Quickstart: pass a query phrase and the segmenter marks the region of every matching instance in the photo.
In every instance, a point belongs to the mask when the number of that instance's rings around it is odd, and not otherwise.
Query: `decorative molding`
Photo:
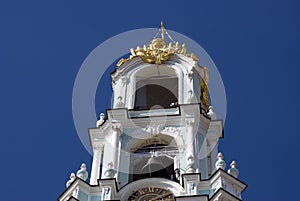
[[[179,135],[181,131],[181,129],[174,127],[164,127],[161,132],[162,133],[167,133],[173,135]]]
[[[188,97],[187,95],[186,102],[189,103],[195,103],[196,102],[195,99],[194,92],[191,90],[188,91]]]
[[[118,96],[116,106],[114,107],[119,108],[124,108],[123,96],[122,98],[122,96]]]
[[[121,126],[121,123],[113,123],[112,122],[111,127],[113,131],[117,131],[120,130]]]
[[[195,118],[186,118],[185,121],[187,126],[193,126],[195,123]]]
[[[163,126],[157,123],[152,123],[150,124],[144,128],[143,129],[144,131],[152,135],[156,135],[161,133],[163,129]]]
[[[129,80],[127,76],[122,76],[121,79],[121,81],[124,87],[126,84],[127,84]]]
[[[188,79],[189,77],[190,83],[193,79],[194,73],[194,71],[192,68],[187,74]]]
[[[103,150],[104,146],[104,144],[95,144],[97,145],[93,145],[93,149],[96,150]]]

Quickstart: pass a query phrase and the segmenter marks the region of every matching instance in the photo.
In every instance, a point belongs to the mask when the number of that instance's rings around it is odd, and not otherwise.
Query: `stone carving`
[[[193,126],[195,122],[195,119],[193,118],[187,117],[185,120],[187,126]]]
[[[162,131],[160,132],[163,133],[168,133],[174,135],[179,135],[180,133],[180,129],[175,127],[164,127]]]
[[[76,178],[75,173],[71,173],[70,176],[70,181],[69,179],[66,183],[66,187],[69,187],[71,184]]]
[[[239,172],[237,168],[236,167],[236,162],[234,161],[232,161],[230,165],[231,166],[230,170],[229,168],[227,172],[231,175],[237,178],[239,174]]]
[[[102,190],[102,200],[111,200],[112,198],[111,188],[109,187],[103,187]]]
[[[99,119],[96,124],[97,129],[99,127],[105,122],[104,117],[105,117],[104,113],[100,113],[99,118]]]
[[[226,189],[227,187],[227,185],[225,179],[221,179],[221,183],[223,188]]]
[[[72,195],[73,197],[77,198],[78,197],[79,187],[77,187],[73,190]]]
[[[122,96],[119,96],[116,104],[116,108],[124,108],[124,102],[121,100],[123,99]]]
[[[188,191],[189,195],[197,195],[197,191],[196,184],[195,182],[192,182],[188,183]]]
[[[76,174],[77,176],[78,177],[85,181],[86,181],[86,180],[88,177],[88,172],[86,170],[86,164],[84,163],[83,162],[80,168],[77,172]]]
[[[224,170],[226,168],[226,164],[224,160],[223,161],[223,156],[221,152],[219,153],[218,153],[217,157],[218,159],[216,163],[215,164],[215,168],[216,170],[220,169],[220,168]]]
[[[192,69],[191,71],[187,73],[188,79],[189,77],[190,83],[192,80],[194,75],[194,71]]]
[[[115,131],[119,131],[121,128],[121,124],[118,122],[113,122],[111,125],[112,130]],[[121,132],[120,135],[122,134]]]
[[[151,124],[147,126],[143,129],[144,131],[153,135],[156,135],[162,132],[163,128],[164,127],[160,125],[155,123],[151,123]]]
[[[187,103],[194,103],[195,101],[195,99],[194,94],[192,90],[189,90],[188,93],[187,99]]]
[[[186,169],[186,173],[195,173],[196,170],[195,167],[194,157],[192,156],[190,156],[189,155],[187,164]]]
[[[116,172],[113,168],[113,163],[111,162],[107,165],[108,167],[108,168],[104,173],[104,175],[108,178],[113,178]]]
[[[208,110],[209,108],[209,110],[207,114],[211,119],[212,120],[216,120],[216,114],[213,107],[211,106],[209,106]]]

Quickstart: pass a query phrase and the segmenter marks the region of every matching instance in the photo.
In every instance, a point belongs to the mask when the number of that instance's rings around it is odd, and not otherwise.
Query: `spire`
[[[162,40],[164,40],[164,36],[165,30],[163,21],[161,21],[161,36]]]

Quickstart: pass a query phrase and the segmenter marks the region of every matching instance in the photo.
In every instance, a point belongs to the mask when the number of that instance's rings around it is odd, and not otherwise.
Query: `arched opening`
[[[150,139],[146,140],[147,143],[138,144],[137,142],[136,147],[131,156],[131,168],[130,181],[133,181],[145,178],[149,178],[153,177],[164,178],[179,182],[178,181],[178,175],[176,175],[174,161],[175,157],[178,153],[178,149],[175,143],[173,138],[169,136],[160,134]]]
[[[134,90],[135,90],[132,94],[134,95],[133,104],[133,109],[138,110],[149,109],[157,106],[157,108],[166,108],[174,106],[178,104],[179,84],[179,77],[177,72],[172,66],[162,65],[158,66],[150,65],[136,71],[134,75],[134,85],[135,83]]]
[[[175,77],[170,79],[164,80],[156,80],[155,84],[147,84],[143,83],[143,81],[138,82],[138,85],[143,85],[135,91],[135,104],[134,109],[136,110],[140,110],[154,108],[167,108],[178,105],[178,81]]]
[[[145,178],[155,177],[171,179],[173,180],[175,177],[174,165],[174,161],[169,157],[167,156],[161,155],[160,151],[170,150],[170,147],[168,147],[164,145],[151,145],[151,147],[144,147],[140,149],[135,152],[141,154],[141,157],[139,162],[135,164],[133,168],[132,181],[133,181]]]

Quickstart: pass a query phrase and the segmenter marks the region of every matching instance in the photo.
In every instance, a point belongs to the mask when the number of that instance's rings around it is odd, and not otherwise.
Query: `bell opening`
[[[166,79],[156,80],[155,84],[146,84],[147,82],[142,81],[138,82],[138,85],[143,85],[137,89],[135,95],[135,103],[134,110],[145,110],[152,109],[156,108],[156,109],[173,107],[178,105],[178,81],[175,77],[171,79]]]
[[[171,160],[164,156],[159,156],[161,157],[151,157],[146,160],[145,159],[143,160],[138,164],[134,167],[134,174],[132,174],[132,181],[138,180],[140,179],[157,177],[160,178],[173,179],[175,174],[174,167],[174,163],[170,161]],[[166,162],[161,162],[164,161]]]
[[[151,145],[143,147],[135,151],[135,153],[139,153],[139,157],[136,162],[133,166],[132,170],[132,174],[130,176],[130,180],[133,181],[146,178],[154,178],[152,177],[164,178],[176,181],[174,166],[174,159],[171,157],[161,153],[166,153],[166,151],[173,151],[177,149],[176,147],[168,146],[160,144],[160,145],[154,144],[156,145]]]

